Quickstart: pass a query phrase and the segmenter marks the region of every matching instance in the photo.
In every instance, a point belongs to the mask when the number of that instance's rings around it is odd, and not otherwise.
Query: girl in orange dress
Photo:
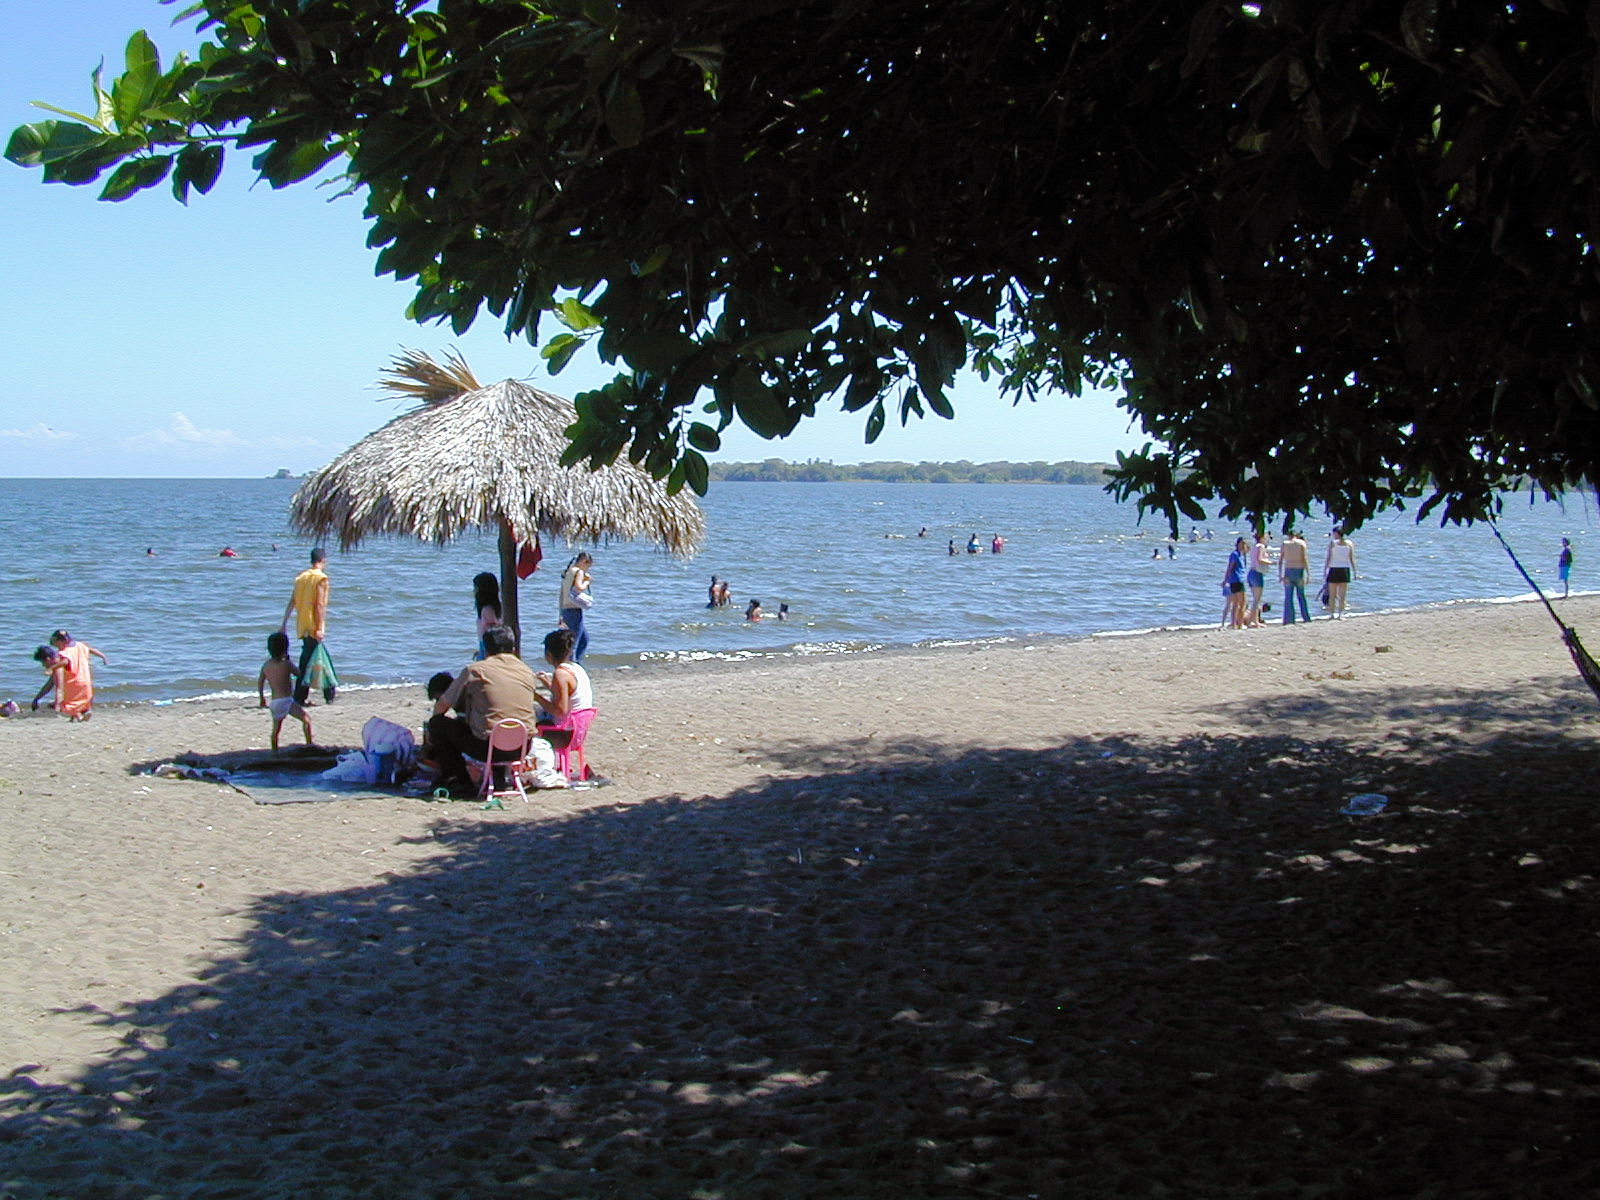
[[[52,634],[50,641],[59,654],[56,677],[57,681],[55,707],[58,712],[65,713],[71,720],[86,721],[92,716],[93,686],[90,656],[98,657],[104,664],[109,662],[102,652],[86,643],[74,640],[66,630],[59,630]]]

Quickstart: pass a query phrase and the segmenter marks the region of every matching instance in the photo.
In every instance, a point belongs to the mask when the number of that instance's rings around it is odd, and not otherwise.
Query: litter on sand
[[[1388,802],[1388,796],[1377,793],[1363,793],[1350,798],[1339,812],[1344,815],[1355,816],[1374,815],[1383,811]]]

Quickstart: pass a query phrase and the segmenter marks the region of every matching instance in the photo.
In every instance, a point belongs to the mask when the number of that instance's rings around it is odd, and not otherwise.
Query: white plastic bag
[[[567,780],[556,767],[554,751],[550,743],[543,738],[534,737],[530,741],[524,760],[533,768],[522,773],[524,786],[539,789],[555,789],[568,787]]]
[[[358,783],[374,783],[376,776],[376,765],[364,751],[352,751],[340,756],[336,764],[320,774],[320,778],[327,781]]]

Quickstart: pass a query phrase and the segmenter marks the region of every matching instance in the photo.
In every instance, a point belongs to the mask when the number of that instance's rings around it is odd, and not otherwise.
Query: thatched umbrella
[[[648,537],[678,556],[692,554],[704,537],[705,521],[698,504],[686,493],[670,496],[664,484],[625,459],[598,470],[562,466],[558,459],[568,443],[565,430],[577,418],[572,402],[513,379],[481,387],[461,357],[450,353],[444,366],[420,352],[408,351],[396,358],[381,385],[397,396],[422,402],[366,437],[307,479],[292,499],[291,522],[296,531],[324,538],[335,536],[345,550],[376,534],[412,536],[443,545],[471,528],[498,530],[503,617],[520,636],[516,565],[519,547],[533,542],[538,532],[577,543]]]

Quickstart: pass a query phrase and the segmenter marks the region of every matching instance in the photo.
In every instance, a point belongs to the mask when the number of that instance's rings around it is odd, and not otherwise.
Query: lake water
[[[596,546],[589,666],[604,669],[701,659],[868,652],[884,646],[1109,633],[1215,623],[1221,608],[1218,586],[1234,529],[1213,520],[1214,541],[1177,544],[1175,558],[1165,557],[1165,529],[1092,487],[1057,485],[814,484],[722,483],[704,500],[710,532],[703,552],[687,563],[637,542]],[[311,542],[290,535],[286,520],[295,480],[0,480],[0,697],[29,698],[43,678],[29,656],[54,628],[64,627],[109,655],[111,666],[95,668],[99,701],[151,702],[249,691]],[[470,578],[498,564],[494,540],[481,536],[443,548],[384,538],[343,555],[331,546],[329,648],[348,687],[402,684],[459,667],[475,646]],[[1401,513],[1382,517],[1355,534],[1360,571],[1350,590],[1351,613],[1531,595],[1487,527],[1441,529]],[[1551,585],[1561,536],[1573,538],[1578,584],[1597,577],[1600,547],[1592,497],[1530,505],[1523,496],[1508,499],[1501,528],[1537,580]],[[571,550],[547,544],[545,566],[521,586],[523,625],[530,638],[553,626],[559,572]],[[997,531],[1008,540],[1003,555],[949,556],[945,546],[976,533],[985,547]],[[708,612],[704,592],[713,572],[732,581],[734,605]],[[752,597],[771,613],[787,602],[793,619],[749,624],[741,615]],[[1309,531],[1314,568],[1320,565],[1325,526]],[[241,557],[218,558],[225,544]]]

